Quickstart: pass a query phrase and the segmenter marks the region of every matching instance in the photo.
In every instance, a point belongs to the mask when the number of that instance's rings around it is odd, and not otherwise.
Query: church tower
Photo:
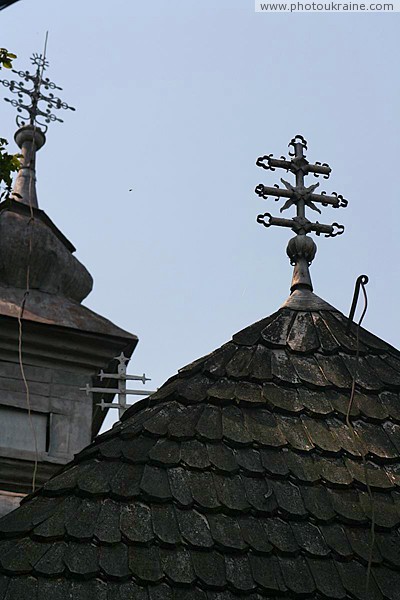
[[[43,483],[56,471],[92,440],[99,430],[106,414],[97,405],[102,397],[101,391],[89,397],[82,388],[89,382],[97,384],[97,388],[110,387],[110,382],[96,380],[100,368],[115,373],[118,363],[115,357],[123,352],[129,359],[138,341],[136,336],[125,331],[81,304],[92,290],[93,280],[89,272],[74,255],[76,249],[44,211],[40,209],[36,191],[36,155],[45,143],[48,122],[61,120],[54,113],[54,109],[71,109],[67,104],[54,95],[53,91],[61,89],[43,75],[48,63],[43,55],[33,55],[34,73],[12,71],[24,81],[2,81],[18,99],[9,100],[18,110],[16,140],[22,154],[21,167],[17,175],[13,191],[0,205],[0,516],[19,504],[21,497]],[[26,120],[20,115],[27,112]]]

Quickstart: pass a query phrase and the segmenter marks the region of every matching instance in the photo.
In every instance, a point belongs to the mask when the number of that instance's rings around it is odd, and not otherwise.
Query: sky
[[[84,304],[140,338],[128,371],[152,377],[147,387],[157,388],[178,369],[227,342],[236,331],[276,311],[289,294],[292,271],[285,251],[291,230],[276,228],[266,229],[256,223],[257,214],[268,211],[278,216],[281,203],[260,198],[253,193],[256,184],[272,185],[292,175],[258,169],[254,163],[259,155],[272,153],[278,157],[288,152],[287,144],[294,135],[301,134],[308,140],[308,160],[329,163],[333,170],[329,180],[320,179],[320,189],[339,192],[350,201],[347,209],[324,208],[319,222],[345,224],[345,235],[331,239],[314,238],[319,248],[311,270],[315,293],[348,315],[356,277],[363,272],[369,276],[366,327],[395,346],[400,347],[399,290],[399,197],[398,180],[400,81],[398,73],[400,13],[311,14],[255,13],[253,0],[216,0],[86,1],[22,0],[0,13],[1,45],[17,54],[16,69],[27,69],[31,53],[42,51],[46,29],[49,33],[47,76],[63,88],[61,97],[76,108],[76,112],[63,111],[64,124],[50,124],[45,147],[38,153],[37,166],[39,204],[77,248],[76,256],[94,276],[94,288]],[[14,108],[0,102],[1,136],[12,141],[15,129]],[[107,427],[117,418],[116,411],[106,419]]]

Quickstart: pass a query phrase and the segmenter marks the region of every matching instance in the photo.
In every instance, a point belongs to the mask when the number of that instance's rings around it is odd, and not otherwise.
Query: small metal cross
[[[290,228],[298,235],[288,243],[287,252],[293,265],[298,267],[292,283],[292,290],[298,287],[307,287],[312,290],[311,280],[308,273],[308,267],[311,263],[316,253],[316,245],[311,239],[304,237],[309,233],[314,231],[318,237],[321,233],[328,237],[334,237],[343,233],[345,227],[335,222],[330,225],[313,222],[306,218],[306,207],[321,213],[317,205],[328,206],[335,208],[346,207],[349,202],[335,192],[328,196],[326,192],[314,193],[319,183],[306,187],[304,184],[305,176],[311,173],[315,176],[323,175],[326,180],[330,177],[331,169],[328,164],[317,162],[311,165],[307,160],[303,151],[307,150],[307,142],[301,135],[297,135],[290,142],[289,159],[282,157],[278,159],[274,158],[272,154],[259,157],[256,162],[257,166],[273,171],[277,168],[282,168],[295,174],[295,186],[281,178],[285,188],[281,188],[277,185],[270,187],[260,184],[254,189],[256,194],[265,199],[272,195],[277,200],[281,198],[287,199],[280,212],[284,211],[293,205],[296,205],[296,216],[291,219],[273,217],[269,212],[257,216],[257,222],[267,227],[278,226]]]
[[[18,127],[22,127],[28,124],[39,128],[45,133],[48,128],[48,123],[56,121],[61,122],[64,121],[52,112],[55,109],[68,109],[74,111],[75,109],[53,94],[52,90],[63,90],[49,79],[43,77],[44,70],[46,70],[49,64],[45,57],[41,54],[33,54],[31,58],[32,64],[36,66],[36,71],[33,75],[28,71],[19,71],[12,69],[12,72],[16,74],[23,80],[31,84],[31,87],[26,87],[24,83],[13,80],[0,80],[0,83],[7,87],[13,93],[17,95],[16,99],[5,98],[6,101],[11,103],[16,108],[18,113],[26,112],[28,116],[22,116],[18,114],[16,120]],[[43,108],[41,103],[46,104]],[[42,91],[47,90],[47,94]]]
[[[155,392],[148,390],[137,390],[127,389],[126,381],[130,380],[141,381],[145,385],[146,382],[151,380],[144,375],[127,375],[127,364],[129,360],[122,351],[119,356],[114,358],[118,361],[118,366],[117,373],[105,373],[102,369],[99,374],[100,380],[109,379],[117,380],[118,384],[118,388],[91,387],[88,383],[84,388],[80,388],[81,391],[85,391],[88,396],[90,393],[113,394],[118,394],[118,403],[106,402],[102,399],[98,405],[104,410],[106,408],[118,408],[120,420],[124,413],[131,405],[127,403],[127,395],[136,395],[147,396]]]

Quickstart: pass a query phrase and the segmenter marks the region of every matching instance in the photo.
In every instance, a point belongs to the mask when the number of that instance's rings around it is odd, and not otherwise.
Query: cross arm
[[[312,193],[306,196],[313,202],[319,203],[325,206],[330,205],[335,208],[344,207],[348,206],[348,201],[341,195],[334,192],[330,196],[323,192],[320,194],[316,194]],[[266,200],[269,196],[278,197],[292,198],[296,199],[296,190],[282,189],[278,187],[271,187],[260,184],[255,189],[255,193]]]
[[[343,207],[344,209],[348,205],[348,201],[340,194],[336,194],[336,192],[332,192],[332,195],[327,195],[324,191],[320,194],[311,194],[310,198],[312,202],[320,203],[324,206],[331,205],[335,208]]]
[[[17,75],[22,79],[26,81],[32,81],[33,83],[37,83],[38,77],[36,74],[32,74],[28,71],[16,70],[12,69],[12,72]]]
[[[266,186],[262,184],[258,184],[254,191],[257,195],[265,199],[267,199],[270,195],[277,198],[281,197],[290,198],[294,195],[290,190],[286,189],[282,189],[278,187],[272,187]]]
[[[142,395],[147,396],[155,392],[154,391],[148,390],[135,390],[129,389],[125,390],[108,388],[97,387],[90,387],[88,383],[87,386],[83,388],[80,388],[81,391],[85,391],[88,396],[92,392],[96,393],[109,394],[117,394],[138,395]]]
[[[284,156],[279,159],[274,158],[272,154],[259,157],[256,162],[256,165],[265,169],[273,171],[277,168],[281,168],[294,173],[300,169],[305,173],[303,174],[312,173],[317,176],[320,175],[324,175],[326,179],[330,177],[331,169],[328,164],[316,162],[315,164],[309,164],[303,156],[300,163],[296,157],[288,161]]]
[[[132,405],[122,405],[118,403],[106,402],[105,403],[103,399],[100,403],[97,403],[97,406],[100,406],[103,411],[106,408],[118,408],[118,409],[122,407],[125,409],[129,408]]]
[[[257,158],[256,165],[265,169],[273,171],[277,168],[282,168],[288,171],[292,168],[292,161],[284,158],[286,157],[281,157],[281,159],[275,159],[272,154],[268,155]]]
[[[61,109],[61,108],[65,109],[69,109],[75,111],[75,107],[71,107],[64,101],[63,101],[58,97],[52,94],[51,94],[47,96],[41,93],[38,99],[38,101],[40,101],[46,103],[50,106],[54,108]]]
[[[344,229],[344,226],[334,222],[332,225],[322,224],[317,222],[313,223],[305,219],[296,217],[292,219],[289,219],[273,217],[270,213],[265,213],[257,216],[257,222],[267,227],[274,226],[278,226],[290,228],[296,233],[302,231],[306,233],[314,231],[318,235],[323,234],[327,237],[334,237],[343,233]]]
[[[320,174],[325,176],[325,178],[328,178],[331,172],[331,169],[328,164],[323,164],[316,162],[318,163],[312,164],[308,164],[308,165],[306,169],[307,173],[312,173],[316,175],[320,175]]]
[[[142,376],[136,375],[128,375],[124,373],[112,374],[105,373],[101,369],[99,376],[101,381],[104,379],[128,380],[142,381],[144,385],[146,381],[150,381],[151,379],[146,377],[144,373]]]
[[[24,85],[13,80],[10,81],[6,80],[0,80],[0,83],[4,86],[9,88],[10,92],[17,94],[21,97],[20,94],[26,94],[30,96],[32,95],[32,90],[25,87]]]

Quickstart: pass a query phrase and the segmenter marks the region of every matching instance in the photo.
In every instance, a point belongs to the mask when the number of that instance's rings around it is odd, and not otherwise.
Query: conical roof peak
[[[312,311],[326,310],[337,312],[337,309],[315,294],[310,290],[306,288],[302,288],[294,290],[283,304],[281,308],[289,308],[293,310]]]
[[[400,543],[399,424],[400,359],[397,351],[365,330],[360,330],[360,357],[356,366],[356,335],[346,333],[347,319],[335,309],[301,310],[285,307],[238,333],[222,347],[182,369],[153,395],[137,403],[123,415],[121,422],[76,456],[75,460],[18,509],[0,521],[0,600],[15,600],[26,596],[81,600],[119,598],[173,600],[182,598],[208,600],[216,594],[225,600],[247,597],[263,600],[277,594],[296,599],[311,597],[364,599],[367,551],[371,525],[370,500],[366,480],[373,494],[377,540],[370,584],[375,600],[396,600],[400,582],[399,559],[393,548]],[[353,376],[356,380],[356,392],[350,416],[356,439],[348,428],[347,416]],[[363,466],[362,454],[367,455],[367,474]]]

